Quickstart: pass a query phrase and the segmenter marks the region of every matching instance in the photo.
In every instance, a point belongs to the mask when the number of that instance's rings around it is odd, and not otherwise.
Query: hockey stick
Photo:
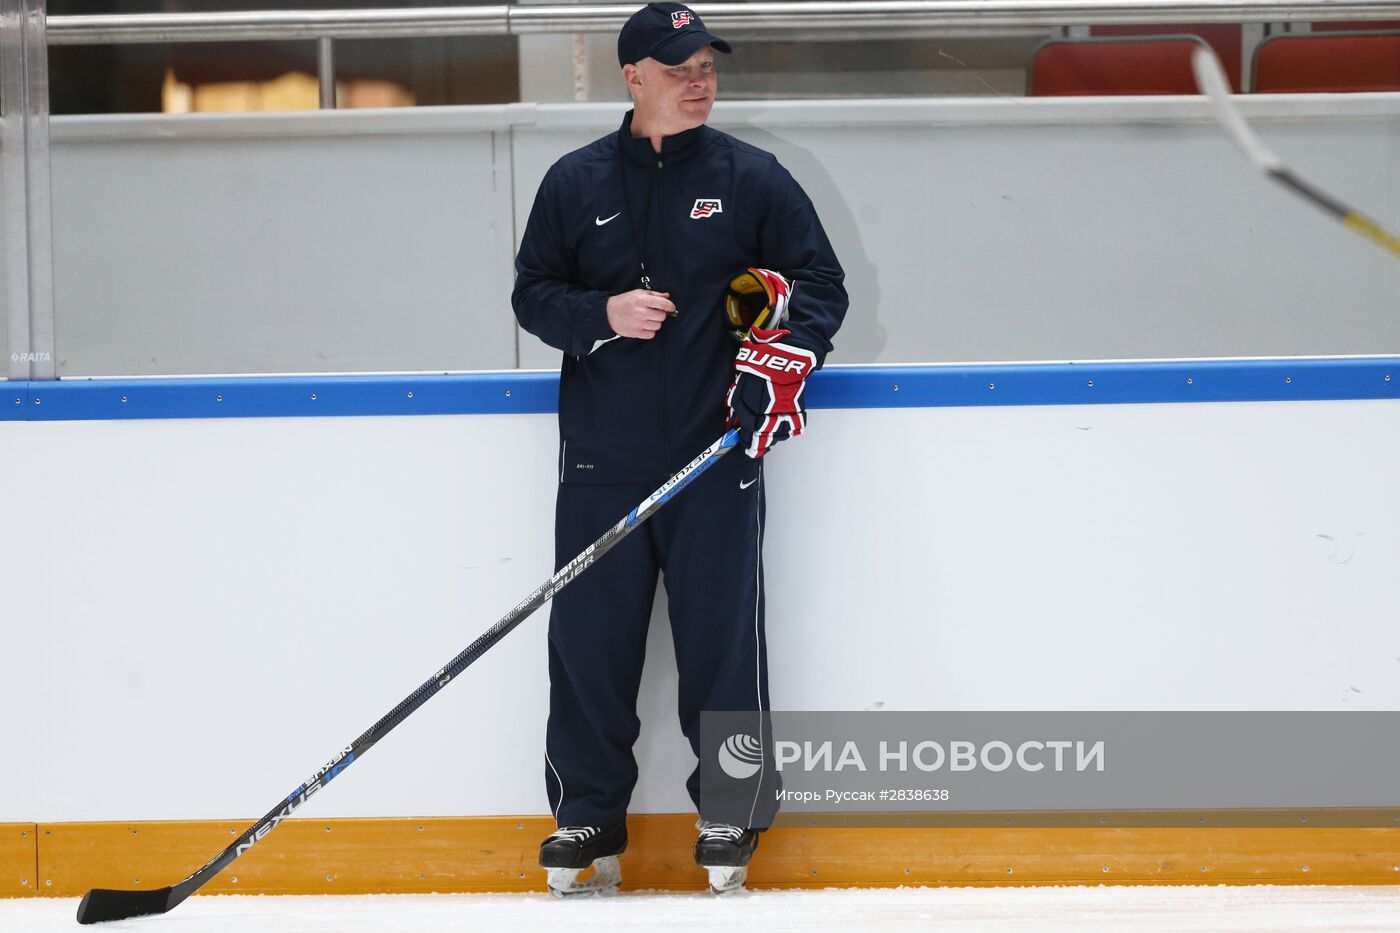
[[[739,443],[739,431],[729,430],[637,506],[606,533],[546,581],[374,725],[312,775],[206,865],[175,885],[152,891],[93,889],[83,897],[77,912],[77,923],[88,924],[162,913],[172,910],[286,819],[310,797],[349,766],[519,624],[651,516],[661,506]]]
[[[1192,62],[1197,84],[1202,94],[1206,95],[1216,118],[1235,144],[1256,168],[1339,220],[1347,227],[1400,257],[1400,237],[1326,193],[1319,190],[1295,175],[1254,133],[1230,99],[1228,84],[1218,59],[1211,50],[1202,47],[1194,50]]]

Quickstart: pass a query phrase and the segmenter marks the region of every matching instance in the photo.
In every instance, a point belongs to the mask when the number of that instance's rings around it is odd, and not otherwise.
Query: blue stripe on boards
[[[1400,357],[1316,359],[1226,360],[1114,363],[1046,363],[948,366],[836,367],[816,374],[808,391],[808,405],[814,408],[862,408],[1114,404],[1400,398]]]
[[[883,408],[1365,399],[1400,398],[1400,357],[1370,357],[1103,363],[1054,363],[832,367],[813,375],[805,395],[810,408]],[[558,373],[521,371],[459,374],[95,379],[0,383],[0,421],[35,421],[194,418],[553,413],[557,409]]]
[[[557,410],[558,376],[552,372],[405,375],[95,379],[0,383],[0,418],[7,420],[73,420],[390,415],[551,413]]]

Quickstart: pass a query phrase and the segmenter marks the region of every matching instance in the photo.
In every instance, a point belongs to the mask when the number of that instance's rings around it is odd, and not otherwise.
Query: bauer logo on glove
[[[791,333],[785,330],[776,332],[754,329],[754,336],[742,346],[736,359],[736,365],[746,371],[762,373],[765,369],[775,373],[787,374],[795,373],[804,378],[813,362],[811,359],[794,357],[787,352],[777,352],[760,349],[753,343],[762,343],[765,337],[772,340],[772,335],[785,335]]]

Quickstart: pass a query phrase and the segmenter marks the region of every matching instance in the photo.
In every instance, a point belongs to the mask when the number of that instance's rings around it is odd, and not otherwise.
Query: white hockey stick
[[[1260,171],[1338,219],[1346,226],[1400,257],[1400,238],[1369,218],[1328,194],[1317,189],[1293,174],[1277,155],[1265,145],[1253,131],[1230,99],[1229,86],[1218,59],[1210,49],[1202,47],[1194,50],[1192,63],[1198,87],[1208,99],[1217,120],[1235,144]]]

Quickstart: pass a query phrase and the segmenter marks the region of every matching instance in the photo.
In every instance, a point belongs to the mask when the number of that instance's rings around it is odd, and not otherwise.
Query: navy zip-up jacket
[[[808,196],[773,155],[705,125],[664,139],[658,154],[648,138],[632,138],[630,110],[619,130],[557,160],[539,187],[518,254],[512,304],[522,327],[563,352],[559,405],[561,483],[660,483],[725,431],[726,399],[738,346],[727,324],[722,304],[729,280],[750,266],[777,270],[793,284],[788,309],[789,342],[815,352],[820,367],[848,307],[841,268]],[[651,340],[617,337],[607,321],[608,297],[642,287],[642,261],[653,291],[669,292],[677,311]]]

